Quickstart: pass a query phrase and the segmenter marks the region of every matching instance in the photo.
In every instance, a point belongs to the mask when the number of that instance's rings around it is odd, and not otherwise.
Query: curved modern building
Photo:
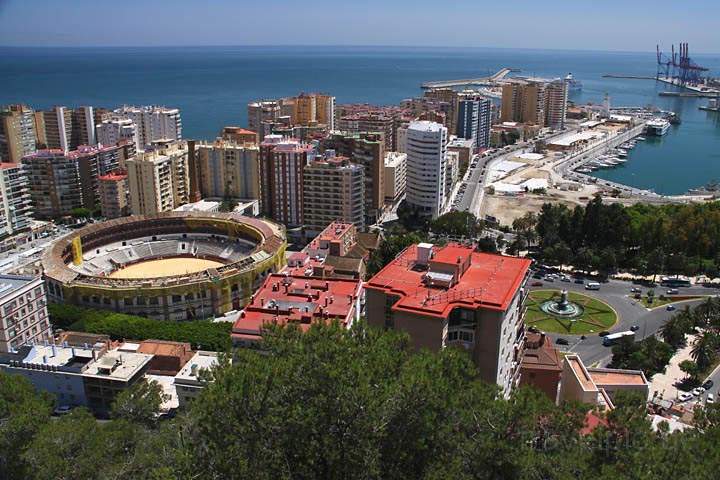
[[[447,128],[438,123],[427,121],[415,121],[410,123],[407,132],[406,200],[408,204],[418,210],[421,214],[435,218],[441,214],[445,201],[445,181],[447,158],[447,147],[448,137]]]
[[[182,320],[217,316],[243,306],[268,275],[283,268],[286,244],[285,233],[281,226],[267,221],[228,213],[167,212],[153,215],[125,217],[84,227],[58,240],[44,254],[42,261],[47,282],[49,300],[166,320]]]

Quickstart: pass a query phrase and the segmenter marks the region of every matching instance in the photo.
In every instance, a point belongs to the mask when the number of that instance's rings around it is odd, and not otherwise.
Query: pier
[[[605,78],[628,79],[651,80],[656,80],[655,76],[632,75],[626,74],[603,74],[602,77]]]
[[[482,77],[466,79],[451,80],[426,82],[421,85],[422,89],[445,88],[467,85],[491,85],[504,79],[508,74],[519,70],[506,67],[500,70],[493,75],[486,77]]]
[[[667,91],[658,92],[660,96],[675,97],[684,97],[707,98],[715,98],[720,97],[720,91],[694,92],[689,92]]]

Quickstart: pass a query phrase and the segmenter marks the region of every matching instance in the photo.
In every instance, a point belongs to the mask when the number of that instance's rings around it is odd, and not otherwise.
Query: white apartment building
[[[113,118],[102,122],[96,126],[97,138],[97,142],[103,145],[108,146],[116,145],[122,140],[129,140],[134,143],[137,150],[141,150],[145,146],[140,144],[139,139],[137,126],[132,119],[126,118]]]
[[[0,353],[13,352],[26,343],[41,343],[51,338],[51,329],[48,318],[46,294],[42,277],[35,277],[12,275],[0,275]]]
[[[173,141],[182,139],[182,126],[180,110],[176,108],[170,108],[158,106],[124,106],[114,111],[116,117],[129,119],[133,121],[137,127],[138,144],[141,148],[158,141]]]
[[[138,153],[135,157],[126,160],[130,201],[130,210],[133,215],[148,215],[173,210],[189,201],[188,154],[187,144],[183,142],[172,142],[153,149]]]
[[[408,126],[407,135],[407,167],[406,202],[412,207],[416,208],[421,214],[435,218],[441,214],[446,198],[445,192],[448,136],[447,128],[438,123],[427,121],[414,121]]]
[[[33,212],[26,166],[18,163],[0,163],[0,238],[12,235],[23,230],[29,229]]]
[[[218,353],[209,351],[197,351],[195,354],[176,375],[174,379],[174,383],[178,398],[179,408],[183,408],[186,406],[199,395],[205,386],[205,382],[201,378],[202,371],[207,371],[219,364]]]
[[[384,193],[385,201],[389,202],[393,202],[400,198],[405,193],[406,183],[407,154],[398,152],[387,152],[384,161]]]

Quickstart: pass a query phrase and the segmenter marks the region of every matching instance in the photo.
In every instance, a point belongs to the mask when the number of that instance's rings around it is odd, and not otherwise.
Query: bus
[[[663,286],[675,288],[680,287],[690,287],[691,285],[690,280],[686,278],[682,277],[663,277],[661,281],[661,285]]]
[[[614,344],[622,339],[628,337],[632,337],[634,340],[635,332],[633,331],[622,331],[624,332],[619,332],[612,334],[606,335],[608,336],[603,337],[603,342],[602,342],[604,346],[610,346]]]

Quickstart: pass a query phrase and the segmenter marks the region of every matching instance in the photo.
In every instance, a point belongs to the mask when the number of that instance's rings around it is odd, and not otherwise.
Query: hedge
[[[113,339],[125,339],[140,340],[153,339],[186,342],[190,343],[193,349],[197,349],[217,351],[228,351],[231,347],[231,340],[230,333],[232,325],[228,322],[213,323],[207,320],[199,320],[178,322],[158,320],[102,310],[98,310],[62,304],[49,304],[48,308],[51,322],[55,327],[70,330],[109,335]]]

